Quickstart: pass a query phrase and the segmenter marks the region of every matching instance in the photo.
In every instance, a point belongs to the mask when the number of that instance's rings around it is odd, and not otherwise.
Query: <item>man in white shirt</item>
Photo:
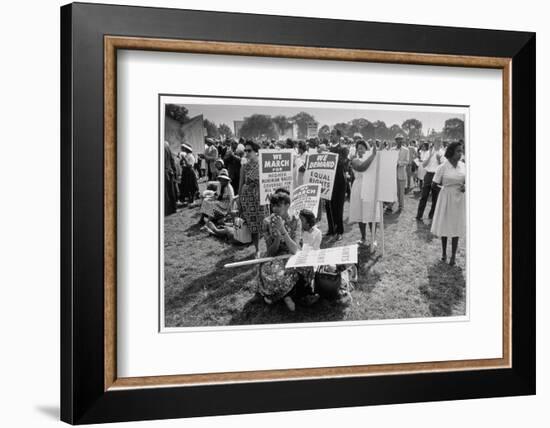
[[[426,153],[425,158],[422,162],[422,166],[425,171],[422,190],[422,194],[419,203],[416,219],[421,222],[427,202],[431,192],[431,206],[429,214],[429,218],[432,219],[433,217],[437,201],[439,191],[437,187],[432,188],[432,181],[435,173],[440,164],[441,164],[445,161],[444,152],[441,146],[441,140],[436,140],[430,150]]]

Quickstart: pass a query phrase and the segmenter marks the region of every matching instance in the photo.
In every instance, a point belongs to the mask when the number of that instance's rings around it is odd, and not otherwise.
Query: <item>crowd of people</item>
[[[371,252],[376,251],[376,239],[367,233],[367,224],[371,232],[383,215],[398,214],[403,210],[405,202],[404,195],[417,186],[420,195],[415,219],[422,223],[426,206],[431,203],[428,216],[431,221],[431,232],[441,238],[442,251],[441,260],[447,262],[447,239],[451,238],[450,266],[455,264],[459,238],[464,237],[466,225],[465,186],[466,173],[463,141],[419,140],[409,139],[398,133],[393,141],[367,140],[357,135],[352,138],[337,135],[330,139],[309,139],[305,141],[283,140],[206,139],[204,152],[195,154],[188,144],[182,144],[180,153],[174,155],[166,141],[164,162],[165,170],[165,215],[174,214],[178,208],[196,208],[200,210],[200,222],[204,230],[213,235],[234,238],[233,223],[227,221],[238,217],[247,229],[257,257],[275,257],[260,265],[259,293],[269,305],[282,299],[290,310],[294,310],[296,301],[310,303],[323,294],[322,284],[330,283],[332,277],[338,277],[336,298],[348,297],[354,273],[348,266],[330,266],[315,270],[311,268],[285,269],[286,260],[276,257],[285,254],[294,254],[302,248],[320,249],[322,233],[317,225],[325,212],[328,228],[325,234],[337,244],[344,233],[344,204],[349,200],[349,223],[358,223],[361,237],[358,245],[370,247]],[[260,184],[259,151],[261,149],[295,149],[293,172],[294,188],[303,184],[307,154],[330,152],[339,154],[334,178],[332,199],[322,201],[317,214],[306,210],[294,214],[290,209],[291,202],[289,189],[280,188],[272,194],[269,205],[260,204]],[[398,150],[396,170],[396,201],[384,202],[382,210],[373,197],[362,191],[363,175],[371,166],[377,152],[384,150]],[[206,190],[199,192],[199,181],[206,181]],[[260,253],[260,242],[263,238],[266,252]]]

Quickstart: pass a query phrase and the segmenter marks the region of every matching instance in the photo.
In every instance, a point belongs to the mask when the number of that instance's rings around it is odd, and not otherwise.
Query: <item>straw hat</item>
[[[225,169],[221,169],[217,177],[219,179],[224,179],[229,181],[231,180],[228,174],[228,173],[227,169],[223,168]]]

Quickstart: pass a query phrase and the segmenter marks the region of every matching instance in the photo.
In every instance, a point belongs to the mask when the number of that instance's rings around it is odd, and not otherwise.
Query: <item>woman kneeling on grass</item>
[[[271,196],[271,208],[272,214],[264,219],[262,225],[262,233],[266,243],[267,251],[266,257],[273,257],[286,254],[294,254],[300,250],[299,244],[301,237],[301,224],[297,217],[288,213],[290,198],[288,194],[281,192],[277,192]],[[289,293],[293,290],[300,274],[294,269],[285,269],[287,259],[278,259],[260,264],[259,287],[259,293],[269,305],[283,299],[288,309],[294,312],[295,304]]]

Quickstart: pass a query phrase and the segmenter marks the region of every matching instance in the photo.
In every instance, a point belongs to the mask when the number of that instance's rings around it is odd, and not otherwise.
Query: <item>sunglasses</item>
[[[248,153],[252,152],[254,150],[250,149],[245,149],[244,151]]]

